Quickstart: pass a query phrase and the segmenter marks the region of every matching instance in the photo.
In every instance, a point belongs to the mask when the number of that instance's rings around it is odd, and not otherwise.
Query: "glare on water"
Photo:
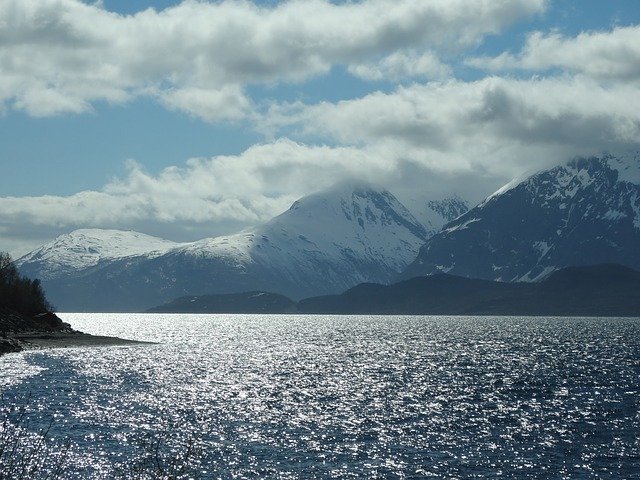
[[[199,315],[66,314],[61,316],[79,330],[159,343],[151,345],[56,350],[10,355],[0,358],[0,372],[6,398],[28,398],[34,427],[54,415],[54,435],[72,440],[68,477],[105,478],[138,454],[140,439],[160,436],[171,457],[194,445],[193,468],[205,478],[421,478],[425,477],[498,478],[552,478],[567,477],[632,478],[640,469],[640,445],[636,437],[640,429],[640,319],[560,319],[548,318]]]

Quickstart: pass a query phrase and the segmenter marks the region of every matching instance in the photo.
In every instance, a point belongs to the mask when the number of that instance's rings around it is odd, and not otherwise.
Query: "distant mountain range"
[[[297,313],[297,303],[285,296],[268,292],[254,291],[250,292],[227,294],[214,294],[195,296],[184,296],[162,305],[148,309],[145,313],[219,313],[240,314],[244,313],[259,314]]]
[[[416,257],[419,248],[434,231],[426,228],[388,191],[366,185],[346,183],[296,201],[288,211],[263,224],[234,235],[207,239],[191,243],[177,244],[138,233],[107,230],[79,230],[60,237],[18,260],[19,269],[25,274],[41,279],[48,294],[58,309],[69,311],[138,311],[183,295],[211,293],[232,293],[256,290],[275,291],[296,299],[318,294],[337,293],[364,281],[390,282]],[[440,228],[466,205],[456,198],[429,203],[432,228]]]
[[[617,158],[609,155],[575,160],[509,183],[470,210],[455,194],[444,200],[425,202],[423,211],[414,215],[388,191],[367,185],[345,183],[298,200],[289,210],[263,224],[233,235],[180,244],[137,233],[108,230],[79,230],[60,237],[16,261],[23,274],[41,279],[50,299],[62,311],[141,311],[179,297],[268,291],[296,300],[313,296],[337,294],[363,283],[385,284],[437,273],[508,283],[541,281],[563,267],[614,263],[640,270],[640,157]]]
[[[282,296],[263,292],[253,292],[242,294],[184,297],[148,311],[158,313],[274,313],[336,314],[473,315],[533,315],[556,316],[640,316],[640,272],[618,265],[600,265],[584,267],[570,267],[556,271],[543,281],[536,283],[527,282],[509,283],[465,278],[441,273],[412,279],[390,285],[365,283],[348,290],[342,294],[309,298],[296,303]]]

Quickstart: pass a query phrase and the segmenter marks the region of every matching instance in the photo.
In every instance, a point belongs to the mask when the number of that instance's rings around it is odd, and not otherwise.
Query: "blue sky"
[[[356,2],[329,2],[325,0],[200,2],[105,0],[99,3],[74,0],[7,0],[0,5],[0,81],[0,157],[6,174],[0,186],[0,248],[18,255],[59,234],[81,227],[134,229],[177,240],[189,240],[231,231],[267,219],[283,210],[295,198],[345,178],[358,178],[379,184],[398,194],[419,218],[424,201],[455,193],[475,202],[517,174],[582,155],[637,150],[640,127],[640,8],[637,1],[501,0],[364,0]]]

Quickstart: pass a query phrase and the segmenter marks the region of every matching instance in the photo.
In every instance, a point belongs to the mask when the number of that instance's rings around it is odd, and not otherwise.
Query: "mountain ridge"
[[[640,177],[640,160],[637,156],[626,160],[608,155],[599,157],[579,158],[565,164],[510,182],[473,208],[445,226],[442,231],[431,237],[420,250],[418,256],[398,278],[409,278],[438,271],[474,278],[508,281],[536,281],[562,267],[592,263],[617,263],[640,269],[640,255],[636,252],[640,241],[640,184],[630,181]]]
[[[110,311],[141,310],[178,296],[215,292],[224,293],[270,288],[294,298],[301,298],[318,293],[335,293],[366,280],[388,282],[414,259],[429,233],[390,192],[366,185],[350,183],[338,185],[326,191],[309,195],[297,201],[286,211],[261,225],[235,234],[179,244],[151,237],[152,251],[130,253],[135,247],[136,231],[123,235],[135,245],[120,249],[128,255],[100,254],[80,246],[69,249],[62,248],[61,257],[68,264],[75,266],[65,256],[80,257],[81,268],[58,268],[58,278],[50,273],[64,261],[48,256],[57,244],[65,244],[58,239],[18,260],[21,270],[33,276],[45,273],[43,282],[54,301],[61,309]],[[81,230],[74,237],[86,235]],[[117,235],[111,231],[107,238]]]
[[[313,297],[296,302],[265,292],[248,292],[244,294],[214,295],[180,298],[148,310],[154,313],[237,313],[374,315],[506,315],[541,316],[640,316],[640,271],[613,264],[561,268],[539,283],[509,283],[463,277],[442,273],[413,278],[389,285],[370,283],[360,284],[339,294]],[[256,300],[263,297],[263,303]]]

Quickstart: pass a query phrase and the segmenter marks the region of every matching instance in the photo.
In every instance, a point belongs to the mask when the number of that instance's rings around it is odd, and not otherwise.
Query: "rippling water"
[[[33,430],[54,416],[54,436],[72,440],[67,475],[71,478],[109,478],[144,454],[148,439],[160,438],[166,459],[190,452],[192,469],[207,478],[640,478],[640,319],[559,319],[551,318],[306,316],[66,314],[63,318],[86,332],[159,342],[155,345],[57,350],[10,355],[0,358],[0,379],[7,401],[26,401]]]

